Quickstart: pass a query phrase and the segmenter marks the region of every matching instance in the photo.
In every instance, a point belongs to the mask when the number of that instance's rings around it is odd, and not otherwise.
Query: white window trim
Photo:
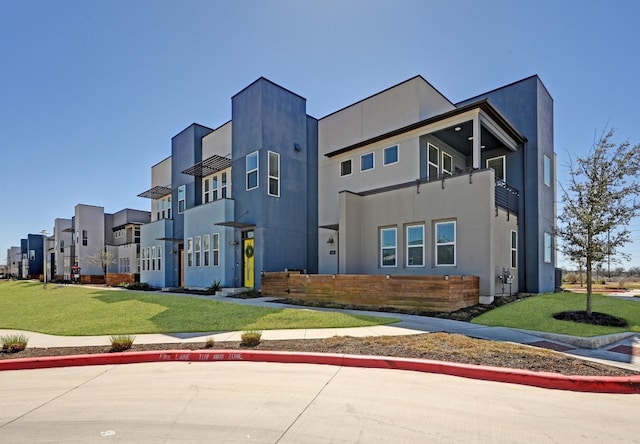
[[[248,191],[259,188],[259,151],[254,151],[254,152],[247,154],[245,161],[245,166],[246,174],[245,181],[246,191]],[[249,170],[247,165],[250,157],[254,156],[255,154],[256,160],[256,168]],[[254,172],[256,173],[256,186],[249,188],[249,175]]]
[[[512,269],[517,269],[518,255],[518,236],[517,231],[511,229],[509,243],[510,241],[510,254],[511,252],[510,260],[511,264],[510,265]],[[514,244],[514,234],[515,236],[515,247]]]
[[[502,173],[503,179],[501,179],[505,182],[507,181],[506,168],[506,157],[507,156],[503,155],[502,156],[498,156],[490,158],[485,159],[485,166],[486,168],[490,168],[489,166],[489,162],[493,160],[502,159]]]
[[[543,257],[544,263],[549,263],[549,264],[553,262],[553,238],[551,234],[547,232],[544,232],[543,241]],[[547,250],[549,253],[549,257],[547,261],[547,258]],[[549,244],[549,248],[547,248],[547,241]]]
[[[380,241],[379,248],[380,256],[379,263],[381,268],[393,268],[397,267],[398,261],[398,242],[397,227],[387,227],[379,229],[379,243]],[[395,252],[394,257],[394,265],[384,265],[383,260],[384,262],[384,250],[392,248],[393,247],[383,247],[383,233],[387,231],[395,231],[395,244],[393,248]]]
[[[383,149],[383,166],[387,166],[392,165],[399,163],[399,158],[400,154],[399,150],[399,146],[400,145],[397,144],[390,146]],[[396,150],[397,158],[394,162],[390,162],[386,163],[386,151],[393,148],[397,149]]]
[[[162,246],[157,246],[157,250],[156,248],[157,254],[157,269],[158,271],[162,271]]]
[[[194,260],[195,258],[194,264],[196,267],[200,267],[202,263],[202,254],[201,256],[202,248],[201,237],[199,236],[195,236],[194,239]]]
[[[340,177],[347,177],[352,175],[353,173],[353,158],[348,158],[350,159],[346,159],[340,162],[339,166],[340,170]],[[351,172],[347,174],[342,174],[342,164],[346,162],[349,162],[351,165]]]
[[[406,226],[405,234],[406,244],[406,249],[405,253],[406,259],[406,267],[412,268],[421,267],[425,267],[425,228],[424,224],[412,224]],[[409,230],[416,227],[420,228],[422,232],[422,245],[409,245]],[[417,265],[413,264],[409,264],[409,257],[410,259],[409,250],[411,248],[419,248],[419,246],[422,250],[422,264]]]
[[[212,240],[211,244],[212,250],[212,255],[211,262],[214,267],[219,267],[220,265],[220,237],[219,233],[214,233],[212,236]],[[216,256],[215,252],[219,253]]]
[[[440,149],[436,146],[430,143],[427,143],[427,176],[428,180],[436,179],[434,178],[431,177],[429,173],[430,171],[430,167],[434,166],[437,172],[436,174],[436,178],[437,178],[440,173],[440,165],[435,163],[431,162],[431,158],[430,153],[432,147],[436,150],[438,154],[437,154],[436,158],[440,163]]]
[[[446,152],[445,151],[441,151],[441,157],[442,171],[443,175],[445,173],[449,175],[450,176],[452,175],[453,163],[453,156]],[[451,167],[451,170],[446,170],[445,167],[445,156],[449,158]]]
[[[185,213],[186,209],[186,185],[182,185],[178,187],[178,210],[179,214]],[[181,200],[180,197],[180,190],[183,190],[182,195],[183,193],[183,197]],[[179,202],[183,202],[183,208],[181,212],[180,210],[181,206]]]
[[[267,191],[269,196],[280,197],[280,154],[272,151],[268,151],[267,163],[268,186]],[[272,155],[275,155],[277,159],[277,170],[278,176],[271,176],[271,159]],[[271,180],[273,179],[277,181],[277,194],[271,194]]]
[[[360,156],[360,172],[366,172],[375,170],[375,152],[371,151],[372,152],[365,153]],[[371,155],[372,157],[372,167],[368,169],[363,169],[362,161],[364,157],[368,156]]]
[[[202,266],[207,267],[209,267],[211,263],[211,251],[210,236],[209,234],[205,234],[204,236],[203,234],[203,259]]]
[[[188,238],[187,241],[187,247],[186,251],[187,257],[187,267],[192,267],[193,265],[193,238]]]
[[[434,228],[435,259],[434,264],[435,262],[436,267],[451,267],[456,266],[457,262],[457,224],[455,220],[444,221],[436,222]],[[453,242],[449,242],[439,243],[437,238],[438,230],[438,225],[453,224],[454,230],[454,238]],[[454,251],[452,264],[442,264],[438,263],[438,246],[448,246],[453,244]]]
[[[551,187],[552,182],[553,178],[552,177],[552,167],[551,158],[544,154],[543,157],[543,180],[544,184],[548,187]],[[548,182],[547,179],[547,174],[548,176]]]

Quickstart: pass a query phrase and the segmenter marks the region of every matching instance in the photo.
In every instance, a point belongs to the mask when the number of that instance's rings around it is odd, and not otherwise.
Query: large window
[[[222,174],[221,172],[221,187],[220,185],[221,193],[221,198],[223,198],[223,199],[228,197],[228,189],[227,172],[223,172]]]
[[[428,144],[428,179],[431,180],[438,178],[439,168],[439,149],[433,145]]]
[[[447,174],[445,175],[451,176],[452,174],[453,163],[453,159],[451,155],[443,151],[442,154],[442,171],[443,175]]]
[[[552,235],[549,233],[544,232],[544,262],[547,263],[551,263],[552,261],[552,252],[553,248]]]
[[[210,180],[209,178],[205,178],[203,182],[203,203],[207,203],[211,201],[211,195]]]
[[[385,166],[393,164],[398,162],[398,145],[393,145],[395,146],[388,147],[383,150],[383,165]]]
[[[436,266],[452,266],[456,265],[456,225],[455,221],[448,221],[446,222],[439,222],[435,224],[435,238]]]
[[[380,230],[381,262],[380,262],[382,267],[395,267],[397,264],[397,228],[384,228]]]
[[[158,271],[161,271],[162,269],[162,246],[157,246],[157,267]]]
[[[511,230],[511,268],[517,268],[517,232],[513,230]]]
[[[213,262],[213,266],[219,266],[219,233],[214,233],[212,239],[212,248]]]
[[[268,194],[272,196],[278,197],[280,194],[280,155],[277,153],[269,151],[268,154],[268,179],[269,183]]]
[[[501,180],[506,181],[506,168],[505,170],[506,165],[505,156],[501,156],[497,157],[486,159],[486,167],[494,169],[496,178]]]
[[[374,167],[375,161],[374,154],[375,153],[371,152],[361,156],[361,166],[360,170],[363,171],[372,170]]]
[[[207,234],[203,236],[203,266],[209,266],[210,264],[210,236],[211,235]]]
[[[151,267],[152,271],[155,271],[156,269],[156,246],[152,246],[151,249]]]
[[[186,207],[186,185],[182,185],[178,187],[178,211],[179,213],[183,213],[185,211]]]
[[[202,237],[198,236],[194,238],[194,242],[195,260],[195,266],[198,267],[201,265],[201,238]]]
[[[352,159],[348,159],[343,161],[340,163],[340,175],[341,177],[348,176],[352,174]]]
[[[193,239],[188,237],[187,242],[187,264],[188,268],[193,266]]]
[[[548,156],[544,155],[543,157],[544,159],[544,163],[543,167],[544,171],[544,184],[549,187],[551,186],[552,180],[551,164],[551,160]]]
[[[413,267],[424,266],[424,225],[412,225],[406,227],[406,242],[407,248],[406,257],[407,267]]]
[[[87,246],[88,244],[88,231],[86,230],[82,230],[82,244],[83,246]]]
[[[258,188],[259,178],[258,174],[259,174],[258,168],[259,164],[258,152],[256,151],[246,156],[246,190],[250,190]]]

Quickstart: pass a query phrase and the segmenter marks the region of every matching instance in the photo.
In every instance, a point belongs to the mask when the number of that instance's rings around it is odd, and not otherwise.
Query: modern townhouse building
[[[22,252],[21,247],[15,246],[11,246],[7,251],[7,264],[9,276],[16,278],[20,276],[22,265]]]
[[[151,188],[139,195],[151,199],[152,222],[141,228],[141,281],[157,287],[207,287],[218,280],[223,287],[260,288],[260,273],[290,269],[322,274],[469,275],[480,276],[480,295],[486,300],[508,291],[542,292],[555,290],[555,262],[553,232],[556,217],[555,158],[553,147],[553,101],[538,76],[533,76],[454,105],[420,75],[410,79],[317,120],[306,114],[306,99],[262,77],[232,97],[232,120],[214,130],[194,123],[172,139],[170,156],[151,167]]]

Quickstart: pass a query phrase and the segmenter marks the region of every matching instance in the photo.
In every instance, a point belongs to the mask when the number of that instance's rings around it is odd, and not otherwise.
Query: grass
[[[554,293],[534,296],[492,310],[472,320],[472,323],[489,326],[500,326],[585,337],[589,337],[631,331],[640,332],[640,302],[622,300],[597,294],[593,294],[593,311],[609,314],[625,319],[630,326],[626,328],[607,327],[556,320],[551,316],[555,313],[565,311],[586,310],[586,294]]]
[[[99,335],[223,331],[357,327],[395,323],[397,319],[298,309],[265,308],[158,293],[89,288],[77,286],[58,286],[51,284],[44,290],[41,284],[29,281],[0,281],[0,328],[24,330],[59,335]]]

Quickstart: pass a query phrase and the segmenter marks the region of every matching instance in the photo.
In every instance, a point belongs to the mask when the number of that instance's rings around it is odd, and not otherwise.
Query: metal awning
[[[214,155],[206,159],[181,172],[184,174],[191,175],[197,177],[204,177],[215,173],[230,167],[231,167],[233,161],[229,158],[217,155]]]
[[[75,231],[75,229],[71,227],[69,228],[63,229],[62,232],[70,233],[74,233]]]
[[[139,194],[138,197],[153,199],[158,199],[167,195],[171,194],[172,190],[170,186],[156,186],[144,192]]]
[[[255,227],[255,224],[238,222],[234,221],[226,221],[224,222],[216,223],[213,225],[222,226],[235,228],[242,229],[251,228]]]
[[[141,222],[128,222],[128,223],[113,227],[112,230],[112,231],[116,232],[115,231],[126,228],[128,226],[135,225],[140,226],[145,224]]]
[[[155,240],[172,242],[175,243],[184,243],[184,240],[179,238],[166,237],[162,237],[160,238],[156,238]]]
[[[330,225],[325,225],[319,226],[319,228],[332,230],[335,231],[339,231],[339,224],[328,224]]]

